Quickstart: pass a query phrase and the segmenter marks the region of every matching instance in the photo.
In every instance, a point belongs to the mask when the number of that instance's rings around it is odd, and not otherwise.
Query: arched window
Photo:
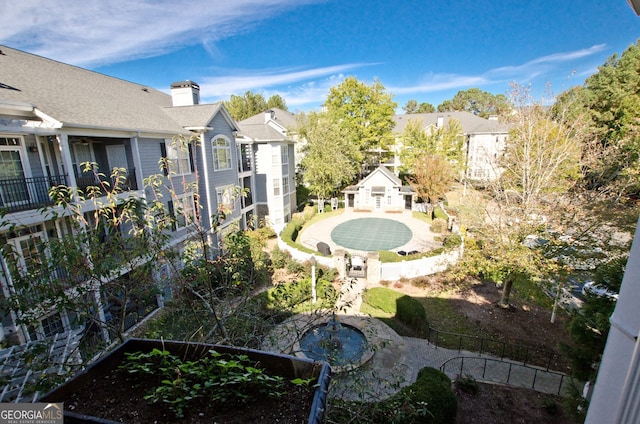
[[[231,169],[232,160],[231,153],[231,141],[226,137],[221,135],[213,138],[212,142],[213,152],[214,170],[222,170]]]

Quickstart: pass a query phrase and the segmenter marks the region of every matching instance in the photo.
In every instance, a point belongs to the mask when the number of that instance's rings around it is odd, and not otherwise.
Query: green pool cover
[[[359,218],[342,223],[335,227],[331,233],[331,238],[336,244],[346,248],[363,251],[391,250],[409,242],[413,236],[412,231],[405,225],[395,220],[380,218]]]

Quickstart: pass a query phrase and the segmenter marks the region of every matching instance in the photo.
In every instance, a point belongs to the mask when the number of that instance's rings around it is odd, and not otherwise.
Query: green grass
[[[421,305],[417,299],[410,297],[403,293],[386,288],[377,287],[365,291],[363,294],[363,302],[359,312],[367,314],[382,321],[399,334],[403,336],[420,337],[426,335],[428,324],[424,323],[416,327],[408,322],[404,322],[398,318],[397,308],[399,304],[408,302],[416,302]],[[411,304],[403,309],[413,316],[410,310]]]
[[[431,214],[424,213],[415,211],[412,212],[412,217],[415,219],[417,219],[425,222],[431,224],[432,221]]]
[[[480,333],[474,324],[473,324],[464,316],[458,313],[453,306],[447,293],[442,293],[437,297],[429,297],[415,298],[421,303],[425,310],[428,321],[432,327],[441,331],[473,335],[480,335]]]

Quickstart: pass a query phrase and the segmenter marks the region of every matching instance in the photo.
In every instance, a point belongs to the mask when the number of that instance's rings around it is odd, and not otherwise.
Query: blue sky
[[[172,82],[189,79],[200,84],[202,102],[226,101],[232,93],[240,95],[249,90],[268,96],[279,94],[285,99],[291,111],[316,109],[324,102],[329,88],[338,84],[348,75],[370,84],[377,77],[398,102],[398,112],[409,98],[437,105],[461,90],[477,87],[495,94],[507,93],[510,82],[531,86],[535,98],[542,98],[549,83],[552,92],[557,94],[574,85],[579,85],[613,54],[620,54],[640,37],[640,21],[625,0],[545,0],[527,1],[505,0],[402,0],[213,0],[25,0],[17,2],[4,1],[0,18],[0,43],[12,47],[166,91]]]

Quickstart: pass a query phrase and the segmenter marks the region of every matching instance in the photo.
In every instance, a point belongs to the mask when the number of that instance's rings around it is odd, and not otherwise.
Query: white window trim
[[[188,143],[183,146],[177,146],[175,142],[166,142],[165,146],[166,150],[166,157],[168,161],[171,175],[179,176],[190,175],[191,173],[191,167]]]
[[[23,235],[9,239],[7,242],[13,246],[14,254],[16,258],[17,263],[19,272],[24,276],[28,272],[28,268],[21,245],[21,242],[25,240],[38,239],[37,243],[41,245],[45,243],[46,239],[46,235],[42,227],[38,225],[39,230]]]
[[[216,199],[218,210],[222,207],[226,213],[232,213],[235,209],[235,200],[237,200],[233,198],[233,185],[228,185],[224,186],[216,187]]]
[[[196,220],[196,209],[194,195],[191,191],[180,195],[176,195],[173,201],[173,212],[174,214],[176,231],[193,226]],[[182,219],[185,224],[180,224]]]
[[[226,136],[221,134],[214,136],[211,140],[214,172],[217,171],[224,171],[232,169],[233,164],[232,155],[232,145],[231,140]],[[227,159],[224,164],[220,163],[220,151],[225,151],[227,155]],[[226,145],[220,147],[217,142],[221,139],[225,141]],[[224,167],[220,166],[224,165]]]
[[[272,183],[273,187],[273,191],[272,192],[275,197],[279,197],[282,196],[282,186],[281,179],[276,177],[277,178],[273,178],[273,182]]]

